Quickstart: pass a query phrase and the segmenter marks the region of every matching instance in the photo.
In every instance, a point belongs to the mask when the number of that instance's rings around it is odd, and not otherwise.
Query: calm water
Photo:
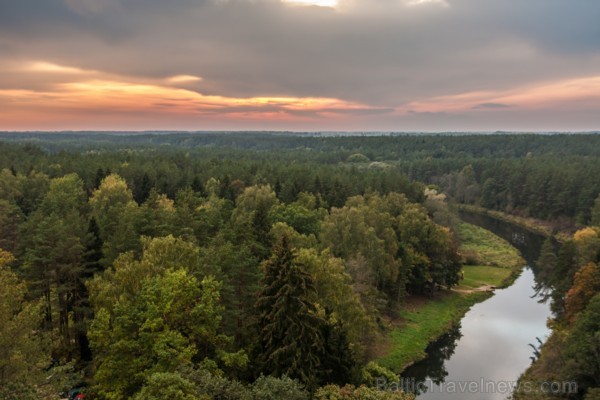
[[[513,285],[505,289],[497,290],[494,296],[483,302],[473,306],[463,319],[460,326],[443,337],[428,348],[428,358],[407,369],[402,375],[404,382],[415,383],[419,400],[452,399],[469,400],[506,399],[510,394],[510,387],[530,364],[534,351],[530,344],[539,346],[538,339],[545,341],[550,332],[546,325],[547,318],[551,315],[549,304],[540,304],[535,296],[535,277],[533,271],[527,267]],[[515,246],[521,249],[528,259],[533,258],[539,250],[540,240],[526,233],[512,231],[503,222],[502,227],[507,232],[500,232],[496,229],[490,229],[509,240],[513,238]]]

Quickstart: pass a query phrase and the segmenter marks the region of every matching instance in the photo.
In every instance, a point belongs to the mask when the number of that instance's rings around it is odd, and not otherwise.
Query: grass
[[[464,315],[472,305],[484,300],[490,296],[490,292],[477,292],[466,294],[448,291],[422,303],[418,302],[411,304],[411,299],[400,314],[401,324],[389,332],[388,338],[390,351],[384,357],[377,359],[377,363],[395,372],[400,372],[409,365],[425,357],[425,351],[429,343],[433,341],[451,329]]]
[[[518,225],[524,228],[547,237],[553,236],[557,241],[562,242],[569,240],[573,234],[574,228],[572,227],[563,227],[559,229],[550,222],[533,218],[523,217],[477,206],[464,204],[459,204],[458,209],[477,214],[482,214],[510,223]]]
[[[462,241],[462,245],[460,250],[467,259],[467,263],[488,265],[509,268],[519,268],[524,265],[524,261],[517,250],[505,240],[499,237],[487,230],[477,226],[463,222],[458,225],[458,233]]]
[[[462,243],[460,250],[473,265],[463,265],[464,277],[455,291],[446,290],[438,293],[432,298],[412,296],[399,310],[399,317],[395,320],[387,338],[386,354],[376,360],[379,364],[396,372],[400,372],[411,364],[425,357],[428,344],[441,336],[458,323],[471,306],[490,297],[492,293],[486,290],[479,290],[490,286],[505,287],[511,284],[518,275],[525,262],[516,250],[507,242],[487,230],[462,222],[458,228]]]
[[[457,289],[464,290],[472,290],[486,286],[503,287],[506,280],[510,278],[513,273],[512,269],[489,266],[474,265],[476,266],[467,265],[463,267],[464,275],[464,279],[461,280]]]

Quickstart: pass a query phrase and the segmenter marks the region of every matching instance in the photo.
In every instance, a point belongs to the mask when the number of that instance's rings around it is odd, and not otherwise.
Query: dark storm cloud
[[[384,108],[396,107],[417,99],[474,91],[507,89],[536,82],[594,75],[600,73],[600,1],[580,0],[450,0],[409,6],[410,0],[342,0],[338,10],[318,7],[294,7],[272,0],[0,0],[0,52],[14,60],[39,60],[137,78],[159,79],[181,74],[201,76],[203,81],[183,86],[202,93],[234,97],[270,96],[333,97]],[[19,85],[18,77],[0,77],[0,87]]]

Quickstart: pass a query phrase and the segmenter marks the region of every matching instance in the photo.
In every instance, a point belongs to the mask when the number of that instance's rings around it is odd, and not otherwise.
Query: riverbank
[[[462,243],[460,250],[466,262],[463,268],[463,278],[458,286],[450,290],[441,290],[432,297],[410,296],[398,311],[398,317],[390,322],[391,327],[377,363],[395,372],[400,372],[413,363],[424,358],[427,346],[448,331],[459,322],[468,310],[475,304],[485,300],[493,294],[493,288],[509,286],[519,274],[525,262],[510,244],[487,230],[462,222],[458,228]]]
[[[554,237],[557,241],[562,242],[570,239],[576,229],[575,224],[570,224],[561,227],[552,222],[531,218],[522,217],[498,211],[492,210],[477,206],[464,204],[456,204],[456,208],[460,211],[465,211],[476,214],[486,215],[511,224],[517,225],[532,232],[548,237]]]

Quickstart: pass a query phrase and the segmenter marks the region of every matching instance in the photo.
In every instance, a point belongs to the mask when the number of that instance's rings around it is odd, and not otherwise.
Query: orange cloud
[[[44,62],[34,62],[21,65],[22,75],[32,74],[38,77],[60,74],[60,80],[41,89],[31,88],[8,89],[0,90],[0,129],[57,129],[56,125],[68,127],[71,122],[78,126],[91,126],[101,121],[103,127],[108,122],[146,121],[149,129],[159,117],[166,123],[175,121],[200,122],[204,123],[208,120],[258,120],[309,121],[321,118],[345,118],[354,111],[363,112],[373,109],[362,104],[331,98],[307,97],[260,97],[240,98],[206,95],[176,85],[201,82],[202,78],[190,75],[179,75],[163,79],[145,80],[138,78],[128,78]]]
[[[24,71],[43,73],[75,74],[93,73],[96,71],[87,71],[82,69],[60,65],[48,62],[41,61],[32,62],[26,63],[23,67]]]
[[[600,103],[600,76],[592,76],[544,83],[531,86],[521,87],[503,91],[486,91],[470,92],[453,95],[435,97],[421,101],[416,101],[408,104],[399,111],[404,112],[435,112],[458,113],[476,109],[507,108],[524,110],[545,109],[556,107],[563,109],[567,109],[572,105],[579,108],[582,104],[599,107]]]

